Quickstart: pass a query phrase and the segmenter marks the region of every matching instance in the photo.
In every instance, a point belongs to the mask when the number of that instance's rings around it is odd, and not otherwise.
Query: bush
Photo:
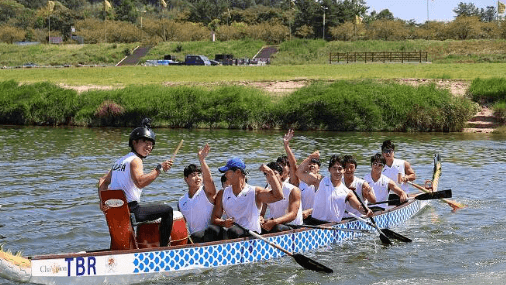
[[[491,103],[501,101],[506,101],[506,78],[494,78],[486,79],[476,78],[471,84],[467,92],[473,101],[483,103]]]
[[[5,124],[36,125],[51,125],[53,126],[72,123],[71,120],[78,108],[77,101],[77,92],[73,90],[63,89],[51,83],[46,82],[27,85],[20,85],[13,80],[0,83],[0,123]]]
[[[285,111],[278,114],[285,128],[291,127],[305,129],[319,129],[347,131],[460,131],[464,124],[474,113],[476,109],[470,102],[464,99],[453,97],[448,91],[436,89],[434,85],[430,86],[421,86],[417,88],[395,84],[381,84],[368,81],[362,82],[353,82],[339,81],[329,85],[325,83],[320,82],[299,90],[284,98],[276,109]]]
[[[21,29],[11,26],[7,25],[4,25],[0,26],[0,41],[2,42],[11,44],[15,42],[24,40],[25,38],[26,32]]]
[[[500,102],[496,102],[493,106],[494,115],[499,121],[503,123],[506,122],[506,101],[498,101]]]

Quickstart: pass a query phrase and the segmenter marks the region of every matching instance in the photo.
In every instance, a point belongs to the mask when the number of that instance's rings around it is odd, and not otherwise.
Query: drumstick
[[[184,141],[183,139],[182,139],[177,147],[174,152],[170,160],[172,160],[173,161],[175,157],[178,152]]]

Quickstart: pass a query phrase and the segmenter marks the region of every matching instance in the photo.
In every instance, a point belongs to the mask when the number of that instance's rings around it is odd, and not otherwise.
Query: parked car
[[[26,63],[21,66],[24,68],[31,68],[38,67],[38,65],[34,63],[30,62]]]
[[[185,65],[211,65],[211,63],[209,59],[205,56],[201,55],[186,55],[185,60]]]

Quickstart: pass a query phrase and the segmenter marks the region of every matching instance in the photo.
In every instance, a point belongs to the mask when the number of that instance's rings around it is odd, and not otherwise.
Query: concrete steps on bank
[[[140,47],[135,48],[131,55],[127,56],[116,65],[117,66],[133,65],[137,65],[140,61],[142,57],[143,57],[148,53],[151,48],[151,46],[146,46]]]

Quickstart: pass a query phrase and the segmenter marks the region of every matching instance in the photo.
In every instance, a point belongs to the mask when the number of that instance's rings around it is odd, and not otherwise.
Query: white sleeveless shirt
[[[376,201],[384,201],[388,200],[389,193],[388,184],[391,179],[386,176],[382,174],[378,180],[377,181],[373,181],[373,180],[370,173],[369,173],[365,175],[364,180],[373,188],[376,199]],[[385,209],[389,207],[387,203],[386,203],[375,205],[377,206]]]
[[[222,200],[223,209],[229,218],[234,218],[236,223],[247,229],[261,233],[261,228],[259,218],[261,209],[256,206],[256,198],[255,187],[247,184],[237,196],[232,192],[232,186],[229,186],[224,189]]]
[[[398,175],[401,174],[401,176],[405,176],[405,160],[397,159],[394,158],[392,165],[392,166],[385,165],[383,169],[383,170],[382,174],[386,176],[395,182],[402,190],[406,192],[408,189],[408,184],[406,183],[399,183],[398,179]]]
[[[123,190],[125,194],[128,203],[135,201],[140,202],[140,197],[143,189],[138,188],[134,183],[131,176],[130,164],[133,159],[137,157],[136,153],[130,152],[130,153],[117,160],[111,169],[112,173],[111,182],[108,189],[113,190]]]
[[[331,181],[330,177],[324,177],[321,181],[317,192],[315,196],[313,208],[312,217],[322,221],[335,222],[340,222],[344,215],[344,212],[346,208],[346,198],[350,191],[342,182],[338,187],[334,187]]]
[[[295,186],[287,182],[283,182],[282,187],[283,195],[283,199],[279,201],[272,203],[266,204],[269,211],[268,216],[267,214],[266,219],[274,218],[278,218],[283,216],[288,213],[289,203],[289,199],[291,192]],[[299,206],[296,218],[292,221],[287,223],[294,225],[302,225],[303,221],[302,214],[302,208],[300,204]]]
[[[365,180],[362,179],[355,176],[354,175],[354,179],[350,186],[355,188],[355,192],[360,198],[365,205],[367,205],[368,201],[364,199],[362,191]],[[361,215],[360,211],[354,208],[348,203],[346,205],[346,211],[354,214],[359,216]],[[352,217],[352,216],[345,213],[345,217]],[[344,179],[343,177],[342,183],[345,184]],[[352,191],[354,190],[349,190]]]
[[[178,206],[179,211],[182,213],[186,220],[190,234],[201,231],[205,230],[209,226],[211,222],[211,217],[214,205],[210,202],[203,187],[202,185],[195,193],[191,199],[187,191],[184,196],[179,199]]]
[[[299,188],[301,192],[301,202],[302,210],[312,209],[314,202],[314,198],[316,193],[314,185],[309,185],[302,181],[300,181],[299,186]]]

